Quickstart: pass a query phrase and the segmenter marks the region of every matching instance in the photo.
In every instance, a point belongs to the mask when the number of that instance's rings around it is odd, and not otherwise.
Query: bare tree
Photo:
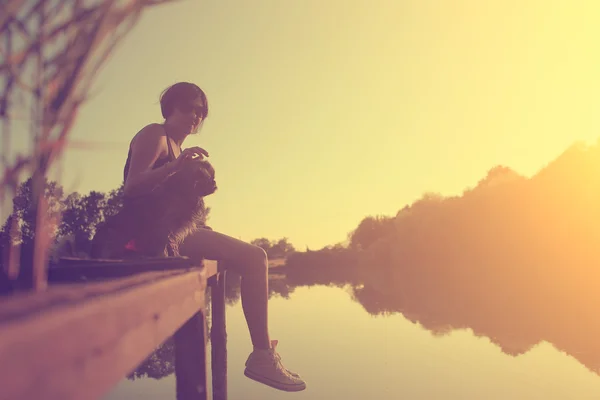
[[[38,220],[35,237],[32,287],[42,290],[46,284],[46,267],[52,232],[46,228],[57,221],[48,221],[47,205],[43,194],[47,173],[53,162],[59,158],[66,147],[70,129],[75,121],[78,109],[85,101],[95,77],[122,38],[129,33],[147,8],[177,0],[2,0],[0,4],[0,114],[1,150],[0,161],[4,167],[0,179],[0,216],[6,216],[7,200],[15,192],[24,171],[28,171],[33,177],[33,202]],[[11,247],[7,273],[12,280],[19,274],[19,262],[14,256],[18,251]],[[29,134],[30,149],[18,153],[12,148],[15,137]],[[16,219],[12,230],[18,228]]]

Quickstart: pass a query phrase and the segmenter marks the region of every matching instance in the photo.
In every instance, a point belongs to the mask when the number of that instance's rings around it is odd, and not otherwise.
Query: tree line
[[[45,180],[44,196],[48,204],[48,221],[57,221],[50,227],[55,237],[55,242],[59,242],[63,237],[72,237],[76,248],[81,256],[86,256],[89,252],[91,242],[97,226],[108,217],[117,213],[122,206],[123,194],[123,185],[108,192],[92,191],[86,194],[81,194],[77,192],[66,193],[62,185],[55,181]],[[32,254],[37,221],[33,205],[33,182],[31,178],[20,184],[12,201],[12,212],[4,222],[0,230],[0,264],[5,263],[9,245],[20,245],[21,251],[21,260],[25,262]],[[266,251],[270,258],[283,258],[295,251],[294,246],[285,238],[270,240],[266,238],[257,238],[251,242],[261,247]],[[210,213],[209,207],[206,213]]]

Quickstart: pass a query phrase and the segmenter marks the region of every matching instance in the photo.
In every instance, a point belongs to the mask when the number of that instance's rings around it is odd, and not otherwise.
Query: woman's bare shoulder
[[[165,130],[163,125],[158,123],[152,123],[145,126],[141,129],[138,132],[134,137],[135,138],[140,137],[149,138],[160,138],[165,137]]]
[[[163,125],[158,123],[152,123],[145,126],[136,133],[131,142],[132,147],[134,144],[152,145],[156,146],[162,143],[166,144],[166,140],[165,131]]]

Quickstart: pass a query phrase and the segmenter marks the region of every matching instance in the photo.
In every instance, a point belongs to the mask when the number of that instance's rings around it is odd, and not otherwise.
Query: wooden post
[[[207,362],[206,355],[206,342],[207,336],[206,331],[205,312],[203,308],[180,327],[174,336],[175,358],[176,396],[176,400],[208,400],[207,375],[206,366]]]
[[[211,291],[211,316],[212,320],[211,329],[211,346],[212,378],[213,400],[227,400],[227,349],[226,345],[227,341],[225,303],[225,271],[221,271],[214,277],[214,281],[210,283]]]

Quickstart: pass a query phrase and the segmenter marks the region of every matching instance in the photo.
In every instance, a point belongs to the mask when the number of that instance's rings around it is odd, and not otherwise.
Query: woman
[[[189,257],[199,259],[203,258],[222,261],[227,266],[241,275],[241,296],[243,311],[246,319],[254,349],[246,361],[245,376],[275,388],[288,391],[297,391],[305,389],[305,382],[296,374],[283,367],[280,357],[275,350],[277,341],[270,341],[268,330],[268,263],[265,251],[261,248],[220,233],[207,229],[203,229],[186,239],[180,249],[181,254]],[[154,123],[146,126],[132,139],[124,172],[125,185],[124,190],[125,196],[138,196],[146,193],[188,164],[196,162],[209,154],[199,147],[193,147],[182,150],[181,146],[188,135],[197,133],[208,113],[207,99],[203,91],[194,84],[186,82],[178,82],[164,91],[160,100],[162,114],[165,120],[162,124]]]

